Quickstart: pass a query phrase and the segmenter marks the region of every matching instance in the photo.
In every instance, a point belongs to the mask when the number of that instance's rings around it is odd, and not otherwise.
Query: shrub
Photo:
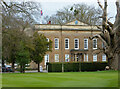
[[[48,71],[51,72],[62,72],[62,63],[47,63],[48,65]]]
[[[67,62],[69,63],[64,63],[64,71],[67,72],[72,72],[79,71],[79,67],[77,66],[79,66],[78,63],[76,63],[72,62],[74,63]]]
[[[105,70],[105,67],[109,65],[108,64],[107,62],[65,62],[63,63],[64,65],[64,71],[67,72],[71,72],[86,71],[94,71],[101,70]],[[47,63],[48,67],[48,72],[62,72],[62,63],[60,62],[56,62],[58,63]]]

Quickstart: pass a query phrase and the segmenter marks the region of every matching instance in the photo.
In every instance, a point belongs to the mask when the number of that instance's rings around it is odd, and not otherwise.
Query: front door
[[[77,61],[81,62],[83,59],[83,54],[82,53],[78,53],[77,56]]]

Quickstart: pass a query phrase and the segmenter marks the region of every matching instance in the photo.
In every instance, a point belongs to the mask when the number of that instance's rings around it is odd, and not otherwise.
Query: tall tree
[[[100,7],[103,11],[103,15],[101,16],[103,20],[102,21],[102,28],[99,27],[101,31],[101,34],[98,34],[92,37],[92,39],[94,38],[98,38],[103,42],[105,46],[104,48],[99,51],[101,51],[106,54],[107,58],[108,58],[108,62],[110,66],[111,69],[118,69],[118,61],[120,57],[120,23],[119,25],[120,21],[120,9],[119,2],[116,0],[117,11],[115,23],[113,24],[108,20],[107,15],[107,0],[104,0],[104,8],[102,5],[99,0],[98,1],[98,3]]]
[[[24,44],[28,47],[29,44],[30,46],[31,41],[30,37],[27,36],[23,31],[14,29],[10,30],[11,29],[5,29],[1,32],[3,33],[2,42],[2,62],[6,61],[10,63],[12,63],[12,67],[14,71],[14,65],[16,62],[18,58],[17,59],[18,52],[19,50],[23,50],[19,48],[21,48],[21,42],[20,44],[21,41],[25,43]],[[3,64],[4,66],[4,63]]]
[[[22,40],[20,43],[19,51],[18,49],[16,57],[16,62],[20,67],[20,72],[23,73],[25,72],[26,63],[27,65],[30,61],[30,55],[29,50],[26,45]]]
[[[2,47],[3,48],[2,53],[3,59],[2,57],[2,61],[4,65],[4,60],[8,60],[6,61],[12,63],[12,67],[14,70],[14,65],[16,61],[16,55],[18,50],[20,46],[19,42],[22,40],[22,41],[28,39],[28,41],[25,42],[28,42],[28,46],[29,45],[29,39],[27,38],[30,38],[26,36],[24,32],[25,28],[32,26],[33,23],[36,23],[36,19],[40,18],[40,3],[32,2],[6,2],[5,0],[1,0],[1,3],[0,3],[2,7],[2,32],[3,36],[2,41],[3,44]]]
[[[58,11],[57,12],[57,13],[49,17],[50,16],[47,16],[44,18],[46,22],[45,23],[47,23],[49,21],[51,21],[51,24],[64,24],[70,21],[74,21],[72,20],[77,19],[88,24],[92,25],[101,24],[101,22],[97,17],[101,14],[101,10],[92,6],[89,6],[85,4],[74,4],[74,5],[66,7],[65,7],[62,9]],[[75,12],[77,13],[74,13]]]
[[[38,34],[36,31],[33,36],[33,41],[34,49],[31,50],[31,58],[37,65],[38,63],[38,72],[40,72],[39,67],[40,69],[40,64],[44,58],[44,54],[45,55],[47,51],[51,51],[52,47],[52,42],[50,39],[49,43],[46,38],[43,34]],[[49,48],[48,49],[48,47],[49,47]]]
[[[37,23],[37,20],[35,20],[40,18],[40,8],[41,10],[40,6],[41,7],[40,3],[32,2],[28,1],[30,2],[7,2],[3,0],[2,1],[1,5],[2,3],[2,27],[5,28],[15,28],[19,29],[18,28],[23,30],[27,27],[32,25],[30,24]]]

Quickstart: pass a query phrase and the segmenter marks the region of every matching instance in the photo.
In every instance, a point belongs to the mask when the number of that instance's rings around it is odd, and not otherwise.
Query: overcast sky
[[[42,0],[41,4],[43,12],[43,16],[49,15],[49,16],[56,13],[56,11],[63,8],[64,7],[75,4],[79,3],[83,3],[93,6],[97,7],[95,8],[99,7],[97,1],[98,0],[72,0],[74,1],[68,0],[58,0],[60,1],[52,0],[49,1],[47,0],[43,1]],[[111,19],[112,23],[113,23],[115,19],[114,20],[116,13],[116,9],[115,0],[108,0],[108,17],[114,17]],[[101,2],[102,4],[104,0],[100,0]]]
[[[48,16],[46,15],[51,16],[52,14],[56,14],[56,11],[61,9],[67,6],[79,3],[83,3],[93,6],[97,7],[95,8],[99,7],[97,1],[98,0],[34,0],[36,2],[40,2],[41,3],[41,7],[43,8],[41,8],[43,12],[43,14],[42,18],[44,18],[44,16]],[[116,12],[116,8],[115,1],[117,0],[107,0],[108,2],[108,17],[114,17],[110,20],[113,24],[114,23]],[[103,5],[104,0],[99,0]],[[24,1],[33,1],[33,0],[22,0]],[[21,1],[23,1],[21,0],[19,0]]]

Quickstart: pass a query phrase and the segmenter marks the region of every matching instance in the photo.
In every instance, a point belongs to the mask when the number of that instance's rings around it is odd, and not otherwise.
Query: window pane
[[[49,51],[49,45],[47,43],[47,48]],[[46,42],[49,42],[49,38],[45,39],[48,41]]]
[[[65,54],[65,62],[69,62],[69,54]]]
[[[97,55],[95,53],[93,56],[93,61],[97,61]]]
[[[59,54],[55,54],[55,62],[59,62]]]
[[[88,61],[88,54],[84,54],[84,61]]]
[[[93,49],[97,49],[97,39],[93,39]]]
[[[105,46],[103,42],[102,44],[102,48],[105,48]]]
[[[49,54],[46,54],[45,57],[45,66],[48,61],[49,63]]]
[[[88,49],[88,39],[84,39],[84,49]]]
[[[59,39],[57,38],[55,38],[55,49],[59,49]]]
[[[65,49],[69,49],[69,39],[65,39]]]
[[[45,39],[48,41],[46,42],[49,42],[49,38]]]
[[[106,61],[106,55],[104,53],[102,56],[102,61]]]
[[[74,40],[75,44],[74,42],[75,45],[75,48],[79,48],[79,43],[78,39],[76,39]]]

